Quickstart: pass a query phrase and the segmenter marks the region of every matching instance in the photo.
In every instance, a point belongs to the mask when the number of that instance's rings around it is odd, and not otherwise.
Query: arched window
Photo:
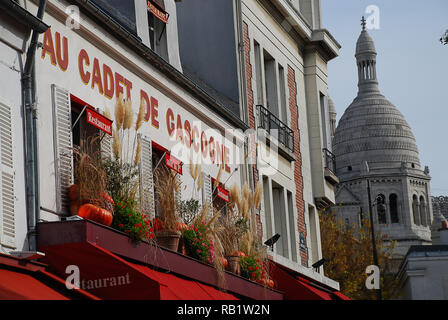
[[[391,223],[399,223],[398,206],[398,198],[396,194],[391,194],[389,197],[389,201],[390,213]]]
[[[377,208],[378,220],[379,224],[386,224],[387,222],[386,216],[385,197],[383,194],[381,194],[376,197],[377,202]]]
[[[426,226],[428,226],[426,211],[426,205],[425,200],[423,196],[421,196],[420,199],[420,217],[421,225]]]
[[[412,206],[414,222],[415,225],[420,225],[420,217],[419,210],[418,199],[416,195],[414,195],[413,198]]]

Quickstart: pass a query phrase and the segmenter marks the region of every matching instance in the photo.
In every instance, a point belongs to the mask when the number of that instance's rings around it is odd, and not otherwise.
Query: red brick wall
[[[252,79],[253,75],[252,70],[252,66],[250,60],[251,44],[248,30],[248,26],[244,21],[243,23],[244,52],[245,69],[246,77],[246,82],[247,102],[248,108],[249,124],[250,128],[256,130],[255,117],[254,94],[253,96]],[[260,214],[256,214],[256,220],[257,234],[261,239],[262,235],[262,226]],[[250,157],[255,161],[257,156],[255,141],[252,141],[249,152]],[[254,189],[258,182],[258,171],[255,163],[252,167],[253,171],[254,181]]]
[[[300,136],[298,124],[297,90],[297,86],[295,78],[295,70],[288,65],[288,77],[289,101],[289,105],[291,116],[291,128],[294,133],[294,153],[297,159],[294,164],[294,177],[296,188],[296,202],[298,217],[297,223],[299,235],[302,231],[305,239],[307,235],[305,220],[305,207],[303,197],[303,186],[302,165],[302,161],[300,149]],[[299,247],[302,265],[308,266],[308,252],[302,251]]]

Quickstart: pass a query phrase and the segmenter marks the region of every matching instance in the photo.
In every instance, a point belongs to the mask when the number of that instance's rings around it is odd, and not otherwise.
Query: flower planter
[[[155,232],[155,237],[156,243],[160,246],[173,251],[178,251],[180,237],[181,235],[180,231],[162,230],[160,230]]]
[[[240,257],[238,256],[229,256],[228,258],[227,256],[228,264],[228,270],[233,273],[239,275],[240,275],[240,266],[239,261]]]

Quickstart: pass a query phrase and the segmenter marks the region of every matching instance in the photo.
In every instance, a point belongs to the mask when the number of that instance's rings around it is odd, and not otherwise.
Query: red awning
[[[160,285],[161,300],[238,300],[232,295],[218,290],[210,286],[194,281],[184,279],[171,274],[164,273],[153,270],[146,266],[130,263],[133,266],[141,272],[159,283]]]
[[[80,271],[81,288],[103,299],[166,300],[238,300],[233,295],[220,291],[210,286],[195,281],[182,278],[173,274],[160,272],[152,269],[146,265],[130,262],[95,244],[80,244],[74,243],[44,248],[46,262],[54,268],[56,273],[62,276],[68,265],[77,265]]]
[[[29,261],[5,254],[0,254],[0,300],[68,300],[81,298],[94,299],[98,298],[82,290],[75,292],[66,288],[65,281],[50,273],[45,270],[45,265],[37,262]]]
[[[6,270],[0,270],[0,299],[3,300],[69,300],[71,299],[27,274]]]
[[[337,300],[342,299],[342,294],[337,295],[335,291],[326,288],[305,278],[301,277],[299,273],[292,271],[286,269],[276,263],[271,261],[270,266],[270,273],[276,285],[276,289],[283,291],[285,300]],[[344,300],[350,300],[346,296]]]
[[[351,299],[340,292],[336,291],[332,293],[334,294],[332,295],[334,295],[341,300],[351,300]]]
[[[307,292],[306,291],[307,300],[333,300],[329,292],[327,292],[312,285],[310,283],[307,279],[299,278],[299,280],[295,280],[299,283],[299,286],[302,286]]]

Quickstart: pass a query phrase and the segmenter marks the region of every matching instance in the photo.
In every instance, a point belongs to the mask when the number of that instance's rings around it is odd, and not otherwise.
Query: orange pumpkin
[[[97,214],[97,212],[99,209],[100,208],[92,204],[85,204],[81,206],[78,211],[78,215],[83,218],[93,220],[92,217],[95,217]]]
[[[111,225],[113,220],[113,216],[111,212],[105,209],[101,208],[98,211],[98,213],[97,218],[98,218],[97,222],[101,223],[104,225],[109,226]]]
[[[70,186],[68,190],[69,199],[73,201],[78,200],[80,196],[79,192],[78,185],[74,184]]]
[[[269,279],[268,282],[268,287],[273,288],[275,284],[273,280],[271,279]]]
[[[78,215],[83,218],[87,219],[109,226],[112,224],[113,216],[111,212],[105,209],[101,208],[98,207],[92,204],[85,204],[79,208]]]
[[[244,252],[240,251],[236,251],[231,255],[233,256],[244,257],[246,256]]]
[[[183,229],[187,229],[188,227],[185,223],[181,222],[178,222],[177,224],[177,228],[175,228],[179,231],[182,231]]]
[[[223,267],[225,270],[228,266],[228,260],[226,258],[222,257],[218,257],[218,260],[219,262]]]

